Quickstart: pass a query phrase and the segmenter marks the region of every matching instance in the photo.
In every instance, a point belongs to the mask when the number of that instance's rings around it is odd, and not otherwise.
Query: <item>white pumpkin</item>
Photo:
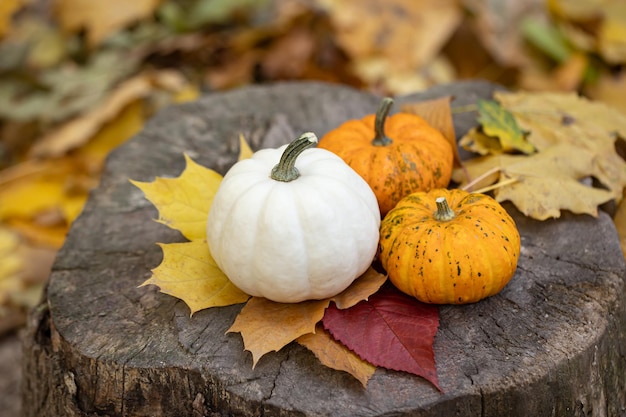
[[[377,249],[379,237],[380,213],[375,195],[366,182],[339,157],[328,151],[311,147],[317,143],[317,137],[308,131],[290,144],[276,149],[266,149],[255,152],[251,158],[237,162],[225,175],[212,203],[207,224],[207,239],[211,253],[217,264],[233,283],[247,294],[287,303],[332,297],[345,289],[370,266]]]

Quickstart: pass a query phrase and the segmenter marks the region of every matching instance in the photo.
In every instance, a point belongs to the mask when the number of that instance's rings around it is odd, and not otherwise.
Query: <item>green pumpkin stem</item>
[[[436,201],[437,209],[433,215],[436,220],[441,221],[448,221],[454,219],[456,216],[455,212],[450,208],[445,197],[439,197],[434,201]]]
[[[391,108],[393,104],[393,99],[389,97],[386,97],[381,100],[375,116],[375,136],[372,142],[372,145],[377,146],[386,146],[392,143],[392,140],[386,136],[384,127],[388,115]]]
[[[311,132],[306,132],[289,144],[283,153],[279,162],[272,169],[270,177],[276,181],[289,182],[297,179],[300,175],[295,165],[296,159],[304,150],[316,145],[319,142],[317,136]]]

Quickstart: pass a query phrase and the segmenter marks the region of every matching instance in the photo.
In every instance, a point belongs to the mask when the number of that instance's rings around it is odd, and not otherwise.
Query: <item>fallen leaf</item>
[[[252,353],[253,367],[257,364],[260,358],[267,353],[279,350],[299,337],[306,334],[315,332],[315,326],[322,318],[325,310],[329,303],[329,299],[305,301],[298,303],[279,303],[258,297],[252,297],[243,308],[227,332],[238,332],[242,335],[245,349]]]
[[[147,95],[153,88],[147,75],[143,74],[132,78],[124,82],[98,107],[92,111],[63,125],[40,139],[31,149],[31,155],[38,158],[57,157],[65,154],[70,150],[77,148],[90,140],[105,123],[118,116],[123,108],[132,102]]]
[[[124,0],[55,0],[54,5],[55,14],[62,28],[69,32],[75,32],[82,29],[86,29],[88,44],[94,48],[110,35],[134,22],[151,17],[161,2],[161,0],[136,0],[131,2]]]
[[[145,107],[143,101],[140,99],[130,103],[120,110],[114,119],[105,124],[98,130],[96,134],[88,138],[87,142],[74,151],[72,157],[80,161],[87,173],[97,173],[101,172],[105,160],[109,153],[114,149],[128,140],[141,130],[144,124],[145,114]]]
[[[555,69],[553,76],[556,85],[560,91],[576,91],[583,82],[589,64],[589,60],[586,54],[578,52],[571,54],[565,62]]]
[[[541,51],[557,63],[563,63],[568,59],[573,51],[570,45],[561,32],[557,28],[554,23],[543,18],[539,17],[525,17],[521,22],[520,28],[525,40]]]
[[[361,359],[353,352],[348,349],[342,344],[336,341],[322,326],[318,324],[314,333],[305,334],[297,339],[297,342],[311,350],[320,361],[324,365],[333,369],[347,372],[358,380],[365,387],[369,380],[376,370],[375,366]]]
[[[189,306],[192,315],[196,312],[207,308],[225,306],[243,303],[251,297],[244,293],[232,284],[223,272],[218,267],[211,255],[206,240],[195,240],[190,242],[179,243],[159,244],[163,252],[163,259],[160,265],[152,271],[152,276],[140,286],[157,285],[162,292],[183,300]]]
[[[19,247],[19,239],[17,235],[4,227],[0,227],[0,306],[4,305],[7,301],[12,293],[23,288],[23,283],[20,277],[20,273],[23,268],[23,261],[17,254]]]
[[[336,296],[330,298],[338,308],[343,309],[349,308],[364,300],[367,300],[371,295],[375,294],[378,290],[386,281],[387,277],[377,271],[372,267],[370,267],[356,280],[345,290]]]
[[[621,71],[613,73],[603,73],[595,83],[588,84],[585,89],[585,95],[595,101],[599,101],[619,110],[622,114],[626,116],[626,102],[624,98],[626,95],[626,70],[622,69]]]
[[[556,16],[565,19],[576,21],[584,21],[588,19],[595,19],[602,16],[603,5],[607,3],[605,0],[585,0],[581,1],[563,0],[548,0],[546,3],[549,11]]]
[[[626,138],[626,116],[617,110],[599,102],[593,102],[574,93],[537,93],[521,92],[515,93],[495,92],[495,99],[512,114],[521,128],[528,133],[526,139],[540,151],[558,144],[569,144],[590,151],[592,155],[592,169],[588,174],[598,179],[601,183],[612,191],[615,199],[621,201],[622,192],[626,184],[626,162],[616,153],[615,144],[618,137]]]
[[[477,103],[479,115],[477,120],[481,125],[483,131],[486,135],[498,138],[500,143],[501,150],[505,152],[520,151],[527,154],[534,152],[534,147],[525,138],[523,133],[512,114],[494,101],[479,99]]]
[[[319,3],[327,10],[335,28],[336,40],[343,49],[356,61],[381,57],[400,70],[417,69],[433,60],[443,45],[459,24],[461,20],[461,10],[456,1],[446,0],[395,0],[382,2],[371,0],[366,1],[352,0],[348,1],[328,0],[320,0]]]
[[[240,134],[239,139],[239,150],[238,161],[251,158],[254,152],[253,152],[248,143],[243,135],[244,134]]]
[[[179,231],[189,240],[200,240],[206,238],[206,223],[210,207],[222,179],[221,175],[194,162],[189,156],[185,155],[186,167],[179,177],[173,178],[164,178],[158,177],[152,182],[142,182],[131,180],[132,183],[143,191],[146,197],[159,210],[159,217],[157,221]]]
[[[46,124],[63,122],[93,109],[106,97],[115,86],[134,72],[139,64],[139,58],[122,50],[108,48],[92,53],[84,64],[79,66],[71,60],[33,75],[35,79],[30,83],[13,77],[0,77],[0,117],[25,122],[37,120]]]
[[[506,0],[494,2],[478,0],[461,0],[461,4],[469,11],[471,22],[477,35],[481,40],[484,46],[499,64],[512,67],[520,67],[527,63],[529,57],[525,45],[523,26],[519,23],[524,19],[533,18],[545,20],[546,15],[544,0],[527,0],[523,1],[513,0]]]
[[[456,166],[461,166],[462,162],[458,152],[458,148],[450,104],[452,96],[447,96],[439,98],[420,102],[408,103],[401,106],[401,111],[409,113],[415,114],[421,117],[433,127],[440,131],[448,141],[452,147],[454,154],[454,162]]]
[[[69,225],[65,223],[59,224],[39,224],[31,219],[26,220],[18,218],[12,218],[5,221],[6,226],[18,233],[24,239],[34,245],[49,248],[60,249],[64,242],[69,230]]]
[[[425,378],[441,391],[438,380],[433,349],[434,338],[439,325],[438,310],[437,306],[422,303],[400,292],[390,285],[386,285],[369,299],[349,309],[341,310],[332,305],[327,308],[322,321],[325,329],[329,331],[333,337],[355,352],[359,357],[374,365],[395,370],[408,372]]]
[[[476,127],[471,129],[459,140],[458,145],[469,151],[474,152],[480,155],[497,154],[503,153],[502,146],[499,139],[497,137],[486,135],[480,128]]]
[[[63,158],[51,163],[44,161],[36,162],[32,165],[40,165],[40,169],[33,169],[28,174],[9,181],[0,185],[0,199],[3,203],[0,207],[0,220],[6,221],[13,219],[31,220],[41,213],[56,210],[70,223],[75,217],[86,199],[87,195],[69,195],[66,191],[66,180],[71,175],[79,175],[79,169],[71,158]]]
[[[272,79],[301,79],[305,73],[306,69],[314,54],[316,45],[313,35],[308,28],[301,26],[293,29],[275,41],[271,48],[265,53],[260,65],[265,75]]]
[[[475,158],[465,162],[465,168],[471,178],[477,178],[486,173],[498,173],[490,176],[491,182],[506,184],[495,189],[494,196],[497,201],[511,201],[524,215],[540,220],[560,217],[561,210],[568,210],[575,213],[597,216],[597,206],[615,198],[611,192],[582,184],[580,180],[588,177],[594,173],[594,155],[588,151],[564,142],[530,156],[514,155],[497,155]],[[489,183],[481,183],[481,187],[489,185]],[[454,177],[461,174],[455,172]]]
[[[620,0],[606,1],[602,8],[603,18],[598,35],[598,49],[603,58],[610,64],[617,65],[626,63],[626,3]]]
[[[457,79],[456,70],[445,56],[438,55],[418,68],[411,68],[405,69],[396,65],[395,61],[383,56],[375,56],[359,59],[352,62],[351,69],[366,85],[375,85],[379,91],[384,91],[387,95],[391,94],[396,95],[409,94],[424,90],[434,85],[449,83],[453,82]]]
[[[3,0],[0,4],[0,39],[6,35],[10,31],[11,25],[11,20],[14,13],[22,6],[23,0]]]
[[[32,159],[18,166],[0,176],[0,197],[3,201],[0,211],[0,219],[17,225],[31,236],[42,233],[42,237],[39,241],[48,245],[58,246],[58,237],[64,238],[67,228],[81,212],[90,191],[98,184],[98,177],[105,159],[109,152],[141,129],[143,122],[143,105],[138,101],[126,107],[115,120],[108,123],[85,145],[69,156],[46,160]],[[36,219],[43,213],[56,212],[60,214],[59,222],[52,224],[38,225]],[[32,221],[32,226],[27,225],[24,221]],[[42,230],[52,228],[50,233]],[[57,224],[63,226],[58,229]]]
[[[252,297],[237,317],[228,332],[240,332],[244,341],[245,349],[252,353],[253,361],[255,365],[262,356],[270,352],[279,350],[301,336],[315,331],[316,324],[321,320],[325,310],[332,300],[339,304],[342,308],[348,308],[360,301],[367,299],[378,290],[386,280],[386,276],[370,268],[358,278],[343,292],[333,297],[322,300],[314,300],[297,303],[279,303],[258,297]]]

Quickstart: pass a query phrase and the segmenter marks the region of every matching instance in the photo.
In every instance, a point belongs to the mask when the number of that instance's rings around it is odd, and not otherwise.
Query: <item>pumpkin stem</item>
[[[392,143],[392,140],[386,136],[384,128],[386,120],[392,105],[393,105],[393,99],[389,97],[384,97],[381,101],[376,113],[375,118],[375,136],[372,142],[372,145],[377,146],[386,146]]]
[[[306,132],[289,144],[283,153],[279,162],[272,169],[270,177],[273,179],[278,181],[289,182],[297,179],[300,175],[295,165],[296,159],[304,150],[313,146],[318,143],[318,138],[313,132]]]
[[[436,201],[437,209],[433,215],[436,220],[441,221],[448,221],[454,219],[456,216],[455,212],[450,208],[445,197],[439,197],[434,201]]]

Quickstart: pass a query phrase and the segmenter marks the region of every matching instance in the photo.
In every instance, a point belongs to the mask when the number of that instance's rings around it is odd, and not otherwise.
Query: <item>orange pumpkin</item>
[[[367,115],[363,119],[347,121],[321,138],[318,147],[326,149],[338,155],[367,181],[376,196],[383,216],[396,205],[401,198],[413,192],[446,187],[450,180],[453,167],[453,148],[442,134],[417,115],[406,113],[400,113],[387,117],[393,102],[392,98],[383,98],[376,114]]]
[[[417,192],[402,199],[395,208],[386,215],[381,224],[379,248],[379,257],[393,284],[399,289],[423,302],[438,304],[460,304],[471,303],[496,294],[503,289],[515,273],[520,252],[520,236],[514,221],[496,200],[484,194],[471,194],[462,190],[435,189],[428,192]]]

